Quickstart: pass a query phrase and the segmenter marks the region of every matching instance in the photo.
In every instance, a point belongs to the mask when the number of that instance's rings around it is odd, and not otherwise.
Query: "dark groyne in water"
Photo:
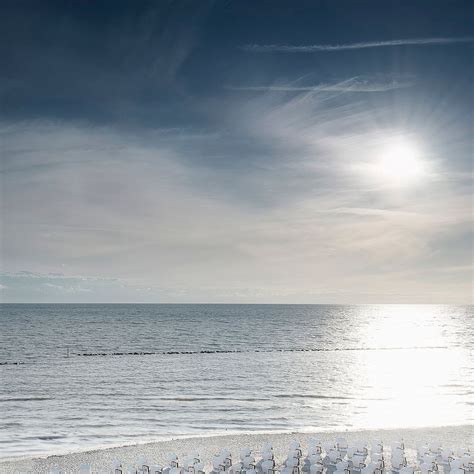
[[[188,355],[211,354],[224,354],[247,353],[290,353],[313,352],[329,352],[352,351],[367,351],[390,350],[404,350],[427,349],[447,349],[447,346],[424,346],[422,347],[393,347],[385,348],[381,347],[369,348],[304,348],[282,349],[257,349],[235,350],[211,350],[189,351],[143,351],[121,352],[94,352],[72,353],[70,355],[85,357],[122,356],[167,355]]]
[[[440,349],[448,349],[448,346],[413,346],[409,347],[370,347],[338,348],[302,348],[280,349],[248,349],[224,350],[226,349],[187,351],[129,351],[99,352],[73,352],[68,349],[64,357],[58,356],[51,356],[56,359],[62,358],[85,357],[101,357],[124,356],[147,356],[158,355],[162,356],[177,355],[194,355],[256,353],[293,353],[316,352],[334,352],[357,351],[389,351],[394,350],[398,351],[407,350]],[[23,365],[27,363],[23,361],[0,361],[0,366],[9,365]],[[47,358],[42,357],[35,360]]]

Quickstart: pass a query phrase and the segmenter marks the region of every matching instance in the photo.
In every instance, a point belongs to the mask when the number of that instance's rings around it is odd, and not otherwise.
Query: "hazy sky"
[[[1,260],[0,297],[2,301],[153,302],[292,302],[297,303],[472,302],[472,263],[473,5],[471,1],[254,1],[2,1],[0,9],[1,217]]]

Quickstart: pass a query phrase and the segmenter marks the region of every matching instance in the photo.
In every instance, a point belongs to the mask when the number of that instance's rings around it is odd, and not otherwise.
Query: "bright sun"
[[[403,185],[410,184],[421,179],[425,171],[425,165],[418,148],[414,143],[400,139],[386,145],[376,154],[372,169],[375,178],[386,182],[398,185]]]

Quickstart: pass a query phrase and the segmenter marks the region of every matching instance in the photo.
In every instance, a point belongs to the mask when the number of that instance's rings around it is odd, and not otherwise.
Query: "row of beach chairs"
[[[127,466],[118,461],[106,468],[93,469],[91,465],[84,464],[73,474],[256,474],[383,474],[387,473],[400,474],[448,474],[474,474],[474,456],[468,448],[451,449],[442,447],[439,443],[423,444],[416,449],[416,459],[409,464],[403,441],[399,441],[386,448],[382,441],[349,443],[343,437],[327,444],[311,437],[304,455],[300,443],[295,440],[290,443],[286,457],[282,461],[277,459],[272,445],[266,442],[260,451],[253,451],[249,448],[241,448],[238,459],[234,459],[230,450],[223,449],[213,457],[211,463],[205,464],[198,453],[191,454],[180,460],[175,453],[168,454],[166,465],[154,464],[142,456],[135,465]],[[58,468],[53,468],[49,474],[70,474]]]

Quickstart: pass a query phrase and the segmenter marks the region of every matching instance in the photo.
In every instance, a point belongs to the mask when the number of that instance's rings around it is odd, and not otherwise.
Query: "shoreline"
[[[65,454],[55,454],[37,458],[24,457],[15,459],[0,461],[0,473],[10,474],[26,471],[35,474],[48,473],[51,468],[58,467],[66,471],[77,470],[81,463],[89,463],[95,468],[110,466],[114,459],[119,459],[125,464],[133,464],[139,456],[144,456],[156,463],[165,463],[166,454],[173,451],[180,457],[195,451],[199,452],[205,464],[209,464],[214,454],[222,448],[229,448],[236,457],[240,448],[245,447],[258,451],[265,442],[271,442],[278,457],[283,457],[290,441],[297,438],[304,447],[310,437],[316,437],[324,442],[330,441],[339,436],[344,437],[351,443],[355,441],[381,439],[387,446],[403,437],[406,444],[408,457],[414,460],[416,446],[425,442],[439,442],[444,446],[474,447],[474,425],[458,425],[438,427],[367,430],[326,430],[306,432],[265,432],[240,434],[202,435],[172,438],[172,439],[96,449]]]

